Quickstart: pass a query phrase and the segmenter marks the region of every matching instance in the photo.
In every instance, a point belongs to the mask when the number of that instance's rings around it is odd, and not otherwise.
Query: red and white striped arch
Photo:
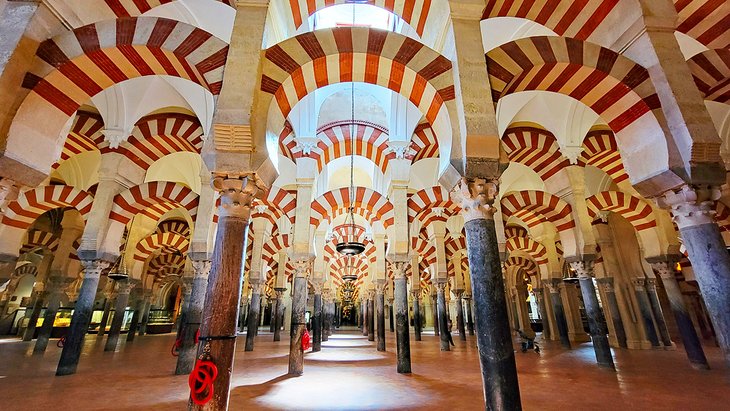
[[[501,201],[501,209],[504,216],[505,220],[512,216],[519,218],[530,228],[534,227],[546,221],[553,223],[558,231],[570,230],[576,226],[571,214],[572,208],[568,203],[556,196],[542,191],[528,190],[516,192],[511,192],[504,195]]]
[[[519,237],[512,237],[506,240],[506,251],[509,253],[518,250],[528,253],[535,261],[538,265],[547,263],[547,252],[544,246],[531,238],[524,236]]]
[[[271,208],[275,208],[282,212],[288,218],[290,222],[294,222],[296,210],[296,197],[290,192],[279,187],[273,186],[269,190],[265,199],[257,200]]]
[[[110,219],[126,225],[136,214],[142,214],[156,221],[167,212],[177,208],[183,208],[187,210],[194,222],[199,200],[199,196],[188,187],[179,183],[154,181],[136,186],[115,196],[113,205],[110,214]]]
[[[609,49],[590,43],[564,37],[528,37],[505,44],[487,53],[487,64],[494,101],[513,93],[536,90],[564,94],[582,102],[602,117],[614,132],[618,133],[644,115],[660,108],[660,102],[645,68]]]
[[[409,148],[414,153],[412,161],[414,163],[420,160],[428,158],[439,158],[439,145],[434,130],[428,122],[424,122],[417,125],[414,131]]]
[[[509,256],[505,262],[505,268],[512,267],[516,267],[523,270],[527,275],[532,276],[539,274],[538,267],[532,259],[521,256]]]
[[[190,238],[191,230],[189,225],[187,221],[174,219],[172,220],[166,220],[159,223],[156,231],[159,233],[175,233],[185,237]]]
[[[182,275],[186,258],[185,256],[177,253],[162,253],[153,258],[149,263],[147,267],[147,274],[156,277],[161,277],[171,275]]]
[[[274,261],[274,257],[278,252],[282,250],[286,250],[291,244],[290,243],[291,240],[289,234],[282,234],[281,231],[278,235],[274,235],[271,239],[263,244],[262,254],[262,258],[266,259],[270,263]],[[253,240],[252,237],[249,241],[249,244],[253,245]],[[249,253],[248,255],[253,255]]]
[[[431,8],[432,0],[367,0],[364,4],[369,4],[386,10],[398,16],[412,26],[419,36],[423,35]],[[290,5],[295,28],[298,29],[308,17],[312,15],[319,10],[331,6],[341,4],[353,3],[347,0],[288,0]]]
[[[344,188],[336,189],[325,193],[313,201],[311,205],[312,210],[310,218],[310,224],[316,227],[324,220],[330,222],[336,217],[342,214],[347,213],[350,207],[355,207],[355,212],[362,215],[371,223],[379,220],[386,229],[393,224],[394,220],[393,206],[388,199],[381,194],[368,188],[362,187],[355,187],[354,199],[354,203],[351,203],[349,186]]]
[[[43,248],[53,252],[57,249],[58,245],[59,239],[54,233],[36,229],[27,230],[26,238],[21,246],[19,254],[22,255],[33,251],[39,248]]]
[[[116,16],[121,18],[138,16],[147,12],[161,5],[173,2],[175,0],[103,0],[106,5],[111,9]],[[235,0],[217,0],[234,8],[235,8]],[[89,5],[89,7],[95,7],[90,5]]]
[[[730,48],[730,32],[727,27],[730,21],[730,3],[722,0],[673,0],[678,14],[679,20],[677,31],[688,35],[711,49],[726,49]]]
[[[687,63],[692,73],[694,80],[704,99],[721,103],[730,103],[730,49],[716,49],[706,51],[693,56]],[[730,29],[725,28],[726,33],[730,33]],[[730,25],[730,16],[728,16],[728,21]]]
[[[586,136],[583,142],[583,150],[578,160],[578,164],[583,166],[590,165],[598,168],[608,174],[617,185],[629,179],[629,177],[625,170],[615,137],[613,132],[609,130],[595,130],[589,132]]]
[[[617,191],[604,191],[597,194],[586,199],[589,217],[596,219],[601,211],[609,211],[617,213],[623,217],[638,231],[654,228],[657,224],[651,206],[645,201],[639,198],[623,192]]]
[[[569,160],[562,155],[557,140],[551,132],[533,127],[511,127],[505,131],[502,141],[505,151],[508,156],[509,160],[522,164],[534,170],[543,181],[546,181],[564,168],[570,165]]]
[[[76,208],[85,220],[91,209],[93,201],[92,195],[85,191],[68,186],[62,185],[53,185],[51,186],[42,186],[21,193],[16,200],[9,203],[5,214],[2,220],[2,224],[12,227],[25,230],[42,214],[52,209],[67,207]]]
[[[164,253],[174,253],[176,250],[183,254],[187,253],[190,242],[186,237],[176,233],[167,232],[165,233],[154,233],[140,240],[135,249],[134,259],[141,262],[145,262],[151,255],[160,250]]]
[[[98,150],[104,139],[103,131],[104,127],[103,119],[99,114],[82,111],[78,111],[63,147],[60,158],[57,162],[52,165],[53,170],[58,168],[62,162],[67,160],[73,156],[81,153]]]
[[[431,124],[435,124],[445,102],[455,98],[451,62],[437,52],[412,39],[396,33],[376,29],[340,27],[301,34],[271,47],[265,53],[261,90],[274,96],[278,109],[276,124],[282,124],[291,110],[302,98],[318,88],[337,83],[355,81],[383,86],[408,98],[426,117]]]
[[[426,240],[420,237],[411,237],[411,249],[417,253],[421,257],[420,261],[420,265],[427,267],[431,265],[436,263],[436,250],[433,244]]]
[[[527,230],[523,227],[514,225],[510,225],[510,226],[505,227],[505,238],[508,239],[515,237],[526,237],[529,235],[528,234]]]
[[[599,27],[604,20],[612,13],[621,17],[622,9],[616,7],[621,0],[533,0],[529,1],[511,0],[488,0],[481,19],[500,17],[512,17],[528,19],[544,26],[561,36],[570,37],[582,40],[588,39]]]
[[[162,113],[148,116],[138,121],[131,135],[126,142],[121,143],[118,151],[123,154],[143,170],[147,170],[153,163],[170,154],[181,152],[187,152],[199,154],[203,145],[203,129],[197,117],[185,114],[173,113]],[[106,147],[102,149],[102,153],[114,151],[108,147],[108,143],[104,143]]]
[[[440,186],[436,186],[423,189],[409,196],[408,201],[408,211],[409,223],[417,219],[423,223],[423,228],[427,225],[424,223],[432,220],[433,208],[442,208],[446,216],[454,215],[460,211],[460,207],[455,204],[451,199],[448,191]]]

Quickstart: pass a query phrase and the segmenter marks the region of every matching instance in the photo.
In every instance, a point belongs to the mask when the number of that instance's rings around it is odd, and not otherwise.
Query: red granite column
[[[295,276],[293,280],[292,308],[291,325],[291,335],[288,373],[291,375],[300,375],[303,373],[304,360],[304,351],[302,348],[302,337],[306,328],[305,317],[308,293],[307,280],[307,276],[312,264],[312,258],[309,256],[303,256],[293,259],[295,270]]]
[[[209,343],[211,360],[218,367],[218,375],[213,385],[214,389],[213,398],[204,406],[198,406],[190,402],[189,410],[226,410],[228,406],[230,385],[236,341],[236,325],[240,300],[245,249],[245,242],[253,198],[264,188],[262,182],[252,173],[234,175],[214,174],[212,185],[220,194],[221,205],[218,209],[218,225],[207,288],[200,332],[199,353]]]

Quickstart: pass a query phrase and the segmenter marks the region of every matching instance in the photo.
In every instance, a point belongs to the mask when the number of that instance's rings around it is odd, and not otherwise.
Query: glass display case
[[[148,322],[146,329],[147,334],[163,334],[172,332],[174,327],[173,314],[171,310],[157,309],[151,309],[149,313]]]

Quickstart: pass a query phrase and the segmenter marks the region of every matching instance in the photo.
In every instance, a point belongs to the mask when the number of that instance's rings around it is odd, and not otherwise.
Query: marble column
[[[140,323],[141,317],[143,313],[146,303],[143,297],[141,296],[135,300],[134,309],[132,316],[129,329],[126,338],[126,342],[133,342],[137,333]],[[184,318],[185,313],[184,311],[182,316],[181,314],[181,329],[182,327],[182,323],[185,319]],[[187,303],[184,304],[187,305]]]
[[[368,305],[367,298],[363,296],[361,303],[362,311],[361,320],[362,332],[363,336],[368,336],[368,328],[369,324],[368,317]]]
[[[331,293],[329,289],[324,289],[322,299],[323,299],[322,308],[322,328],[321,341],[324,342],[328,341],[331,330],[332,318],[330,308],[331,310]]]
[[[486,409],[503,410],[521,410],[520,393],[509,321],[495,225],[493,215],[496,210],[492,205],[498,193],[498,180],[470,179],[463,178],[460,184],[451,194],[456,203],[461,205],[467,246],[470,277],[475,306],[476,332]]]
[[[60,307],[61,300],[64,294],[64,288],[70,283],[64,278],[52,277],[48,279],[47,298],[47,305],[42,325],[37,338],[33,353],[36,354],[45,352],[51,335],[56,316]]]
[[[390,331],[393,332],[395,331],[394,312],[394,299],[389,299],[388,310],[389,308],[389,321]]]
[[[718,343],[723,352],[726,364],[730,365],[730,297],[730,258],[718,226],[714,219],[714,200],[720,199],[720,190],[716,187],[685,187],[681,190],[665,194],[662,202],[671,207],[671,211],[687,251],[703,298],[714,327]]]
[[[275,323],[275,327],[274,332],[273,341],[281,341],[281,333],[282,323],[284,312],[285,306],[283,300],[283,293],[287,289],[277,288],[275,289],[276,295],[276,302],[275,306],[276,308]]]
[[[559,286],[562,281],[561,279],[552,279],[547,284],[549,289],[551,302],[555,316],[556,323],[562,346],[570,350],[571,346],[568,330],[568,327]]]
[[[367,296],[367,307],[368,313],[367,317],[368,327],[368,341],[375,341],[375,320],[374,297],[374,290],[369,290]]]
[[[312,325],[312,352],[316,352],[321,351],[322,333],[322,293],[323,285],[321,281],[316,278],[313,282],[314,293],[313,302]]]
[[[438,297],[436,293],[432,293],[431,296],[431,304],[432,318],[434,330],[434,335],[438,336],[440,335],[439,316],[437,307],[438,305]]]
[[[459,337],[461,341],[466,341],[466,333],[464,320],[463,299],[463,291],[459,290],[455,291],[457,297],[456,300],[456,309],[457,313],[456,317],[457,321],[457,328],[459,332]]]
[[[523,284],[517,284],[516,288],[515,301],[518,320],[518,327],[520,330],[531,338],[535,338],[535,333],[532,329],[528,311],[527,301],[528,293],[527,284],[521,283]]]
[[[198,352],[208,349],[212,360],[220,372],[215,382],[211,401],[205,406],[206,410],[224,410],[228,408],[230,385],[236,342],[238,310],[240,305],[244,261],[246,257],[245,246],[253,199],[265,187],[254,173],[234,175],[213,173],[212,187],[220,193],[221,204],[218,208],[218,223],[207,286],[200,330],[201,341],[198,348]],[[204,408],[190,403],[189,409],[200,409]]]
[[[631,279],[635,290],[635,294],[639,305],[641,320],[647,336],[653,347],[659,347],[661,346],[655,326],[652,314],[652,311],[647,292],[645,287],[646,279],[642,277],[643,278],[637,278]]]
[[[608,308],[618,344],[622,348],[628,348],[627,341],[627,337],[622,318],[620,312],[614,286],[614,279],[610,277],[597,279],[599,287],[603,288],[605,298],[604,305]]]
[[[245,351],[253,351],[255,339],[259,325],[261,304],[261,293],[263,284],[258,281],[251,281],[249,284],[252,290],[251,298],[247,318],[247,330],[245,344]]]
[[[200,328],[205,300],[206,290],[211,269],[211,261],[204,259],[195,259],[190,261],[193,268],[193,275],[190,295],[190,299],[182,330],[181,337],[182,342],[178,352],[178,357],[176,365],[175,374],[180,375],[189,374],[193,369],[196,359],[196,350],[195,337]]]
[[[472,300],[471,295],[466,296],[465,294],[464,299],[466,301],[467,309],[466,313],[467,323],[468,332],[471,337],[475,334],[473,318],[472,311]]]
[[[384,294],[385,288],[385,280],[377,280],[375,287],[375,299],[374,303],[375,307],[376,324],[377,336],[377,351],[386,351],[385,328],[385,317],[384,306],[385,298]]]
[[[301,342],[304,333],[306,329],[305,317],[308,293],[307,284],[307,276],[312,264],[312,258],[309,256],[298,256],[293,262],[296,271],[293,281],[291,328],[291,335],[288,373],[291,375],[300,375],[303,373],[304,361],[304,353]]]
[[[414,323],[415,341],[422,341],[421,331],[422,333],[421,324],[421,318],[420,299],[421,289],[413,289],[412,292],[413,297],[413,301]]]
[[[147,291],[144,295],[145,304],[143,313],[142,314],[138,334],[140,336],[145,336],[147,327],[149,320],[149,314],[151,309],[152,303],[152,299],[153,297],[151,291]],[[202,310],[202,304],[201,307]]]
[[[26,316],[28,319],[27,325],[22,335],[22,341],[32,341],[37,326],[37,322],[40,316],[41,311],[47,297],[47,293],[43,290],[35,290],[32,292],[31,303],[26,308]]]
[[[536,300],[540,314],[543,331],[542,332],[542,337],[546,340],[550,338],[550,330],[548,318],[548,314],[544,299],[544,290],[541,288],[534,288],[533,292],[536,298]]]
[[[105,344],[104,351],[116,351],[118,340],[120,335],[124,320],[125,311],[128,304],[130,292],[137,284],[132,280],[120,280],[116,282],[117,292],[115,303],[115,310],[110,330]]]
[[[672,265],[672,261],[650,261],[652,267],[658,274],[666,291],[669,302],[677,324],[686,354],[692,366],[697,369],[710,369],[701,343],[695,329],[676,278],[675,271]]]
[[[659,299],[656,288],[656,279],[652,278],[646,278],[646,288],[650,304],[652,311],[662,344],[666,347],[674,347],[670,337],[666,322]]]
[[[571,261],[570,265],[575,271],[578,277],[585,309],[589,324],[590,333],[597,362],[600,366],[615,369],[611,351],[606,331],[603,326],[603,314],[596,294],[596,290],[593,281],[593,267],[594,263],[592,259],[585,259],[577,261]]]
[[[394,275],[394,307],[396,322],[397,373],[411,373],[411,366],[410,343],[407,284],[406,271],[407,261],[392,261],[390,265]]]
[[[436,284],[437,288],[437,299],[438,321],[438,327],[440,331],[440,351],[450,351],[449,333],[448,326],[448,316],[445,295],[446,282],[438,282],[438,279]]]
[[[113,291],[108,291],[110,292],[105,292],[105,299],[104,306],[100,323],[97,335],[97,339],[101,339],[106,332],[106,328],[108,321],[110,315],[111,309],[115,295]]]

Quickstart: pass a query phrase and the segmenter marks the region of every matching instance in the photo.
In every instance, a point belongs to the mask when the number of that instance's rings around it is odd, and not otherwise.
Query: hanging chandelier
[[[351,283],[357,280],[357,276],[354,271],[354,265],[352,261],[350,261],[354,259],[352,256],[348,256],[347,258],[346,273],[342,276],[342,280],[346,282],[347,283]]]
[[[341,241],[335,245],[336,250],[340,253],[347,256],[355,256],[365,251],[365,244],[361,242],[357,241],[355,220],[354,213],[355,196],[354,175],[354,158],[356,146],[355,145],[355,128],[354,105],[354,81],[351,84],[351,113],[350,136],[351,142],[350,165],[350,185],[349,190],[350,198],[350,202],[344,226],[347,228],[347,219],[350,219],[349,232],[346,232]]]

